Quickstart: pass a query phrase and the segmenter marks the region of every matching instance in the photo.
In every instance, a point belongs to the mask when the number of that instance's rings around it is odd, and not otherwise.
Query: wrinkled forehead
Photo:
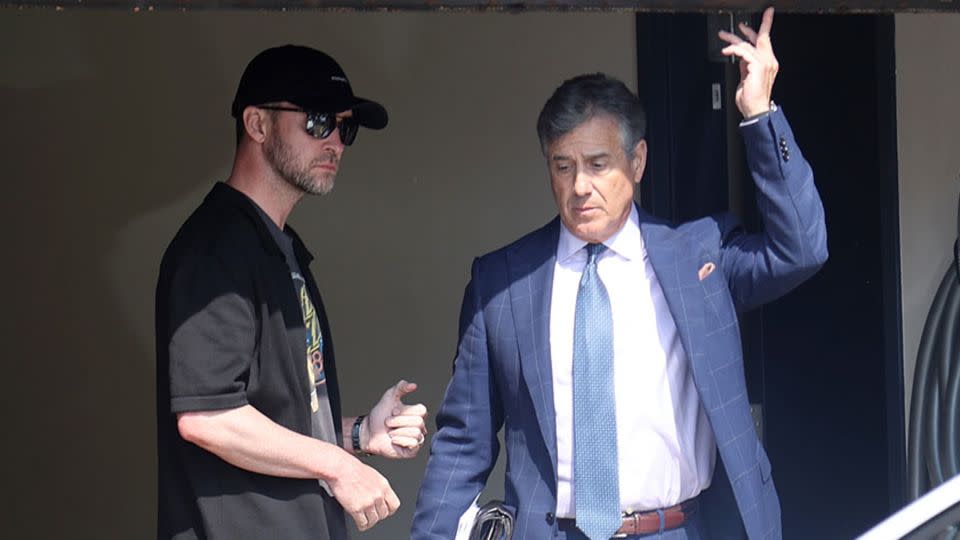
[[[552,139],[544,142],[543,153],[547,154],[551,148],[568,140],[582,138],[582,134],[589,131],[596,135],[598,134],[598,126],[602,126],[599,130],[605,135],[616,137],[617,145],[624,147],[626,139],[626,128],[617,115],[592,104],[584,113],[583,120],[571,129],[560,133]]]
[[[585,120],[572,129],[564,133],[548,144],[544,151],[547,156],[552,159],[561,156],[573,157],[578,156],[591,156],[607,154],[616,154],[622,152],[622,130],[619,122],[614,116],[607,114],[597,114]]]

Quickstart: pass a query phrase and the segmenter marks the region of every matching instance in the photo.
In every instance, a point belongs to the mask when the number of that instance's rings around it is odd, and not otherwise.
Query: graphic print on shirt
[[[311,391],[310,398],[312,412],[316,413],[319,409],[318,388],[326,384],[323,359],[323,338],[315,308],[310,298],[303,276],[298,273],[292,273],[292,277],[299,294],[306,332],[306,359]]]

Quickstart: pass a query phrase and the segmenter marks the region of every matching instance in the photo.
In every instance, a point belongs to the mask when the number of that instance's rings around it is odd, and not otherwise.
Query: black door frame
[[[906,447],[899,226],[899,203],[896,118],[895,23],[893,14],[880,14],[875,16],[876,110],[878,155],[880,176],[875,182],[884,218],[881,223],[880,242],[882,313],[882,343],[886,409],[887,476],[889,513],[906,504]],[[696,16],[689,14],[657,14],[637,13],[637,67],[639,92],[647,107],[648,133],[652,135],[648,165],[640,190],[641,204],[650,213],[674,221],[690,219],[700,206],[700,215],[712,213],[717,202],[727,197],[728,190],[711,188],[706,201],[695,201],[692,208],[684,202],[685,192],[680,187],[677,149],[686,143],[676,128],[674,96],[683,95],[690,84],[703,84],[702,80],[692,83],[688,65],[677,59],[686,44],[678,44],[669,18]],[[747,381],[753,401],[763,401],[763,364],[750,368],[748,358]],[[724,140],[716,155],[707,155],[704,160],[721,170],[727,169],[728,146]],[[704,40],[692,45],[706,57],[708,29],[704,23]],[[749,317],[742,321],[745,333],[763,322]]]

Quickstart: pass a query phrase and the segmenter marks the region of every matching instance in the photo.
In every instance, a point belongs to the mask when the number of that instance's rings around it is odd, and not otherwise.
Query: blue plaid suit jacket
[[[747,151],[747,162],[758,189],[758,203],[765,227],[763,233],[749,236],[729,214],[709,217],[674,227],[641,212],[641,233],[691,366],[694,381],[717,441],[719,458],[711,487],[701,495],[707,526],[716,538],[780,539],[780,508],[769,461],[753,427],[746,390],[737,313],[781,296],[816,272],[827,259],[824,213],[810,167],[799,151],[782,111],[775,111],[758,122],[741,128]],[[459,518],[484,486],[499,453],[498,433],[503,428],[507,459],[504,499],[516,515],[515,539],[552,539],[556,529],[556,435],[549,338],[550,301],[560,222],[556,219],[508,246],[474,260],[460,315],[460,339],[451,380],[437,416],[437,430],[417,504],[411,539],[453,539]],[[717,269],[700,281],[698,270],[710,261]]]

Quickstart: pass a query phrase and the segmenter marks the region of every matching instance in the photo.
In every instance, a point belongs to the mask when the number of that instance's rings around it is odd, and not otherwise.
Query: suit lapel
[[[712,376],[707,364],[706,351],[701,344],[705,333],[704,297],[698,278],[698,262],[701,257],[699,246],[688,236],[654,219],[640,209],[641,232],[646,250],[674,321],[693,374],[694,381],[706,410],[711,410],[715,401],[711,385],[706,383]]]
[[[556,219],[516,244],[507,254],[508,271],[510,275],[510,299],[519,348],[522,376],[531,396],[542,436],[551,458],[551,466],[556,476],[556,428],[549,332],[552,289],[560,222]],[[711,411],[715,401],[711,385],[705,382],[712,379],[702,341],[705,330],[704,301],[697,273],[701,256],[699,246],[690,238],[640,210],[640,227],[647,253],[676,325],[681,342],[690,364],[694,379],[705,408]]]
[[[559,232],[559,217],[520,242],[507,254],[508,270],[510,274],[510,297],[520,356],[521,371],[532,400],[543,438],[551,458],[551,465],[556,476],[556,429],[549,333],[550,310],[553,278]]]

